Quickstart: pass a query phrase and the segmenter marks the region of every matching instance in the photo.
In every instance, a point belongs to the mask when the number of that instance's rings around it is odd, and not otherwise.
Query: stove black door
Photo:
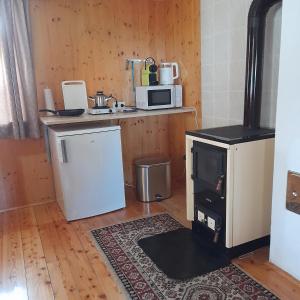
[[[226,206],[226,165],[227,149],[222,148],[207,144],[194,141],[192,150],[193,154],[193,173],[192,177],[194,182],[194,192],[195,214],[194,218],[195,222],[206,231],[211,240],[216,240],[217,243],[225,244]]]
[[[214,193],[220,196],[225,196],[225,191],[226,187],[225,183],[226,177],[226,149],[207,144],[194,141],[193,144],[193,178],[194,182],[199,184],[195,184],[195,193],[202,192],[206,190],[210,192]]]

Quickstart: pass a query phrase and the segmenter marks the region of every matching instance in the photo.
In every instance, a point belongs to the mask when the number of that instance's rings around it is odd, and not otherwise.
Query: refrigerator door
[[[52,140],[52,147],[56,148],[53,158],[57,199],[68,221],[92,216],[116,210],[125,207],[124,183],[121,146],[120,129],[113,129],[108,132],[106,127],[106,131],[96,132],[75,135],[55,136],[55,146]]]

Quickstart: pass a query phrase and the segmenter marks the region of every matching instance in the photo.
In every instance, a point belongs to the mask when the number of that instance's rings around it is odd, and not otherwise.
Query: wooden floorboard
[[[48,205],[42,205],[34,207],[35,214],[39,228],[40,237],[43,245],[45,259],[47,264],[54,294],[55,298],[60,300],[67,299],[81,299],[73,277],[72,272],[70,266],[70,262],[64,250],[60,241],[59,233],[56,225],[52,219],[49,212]]]
[[[125,294],[111,270],[98,250],[90,235],[90,230],[163,212],[167,212],[184,225],[190,228],[190,224],[186,219],[185,200],[184,189],[178,189],[171,198],[159,203],[144,204],[137,201],[134,193],[131,189],[126,192],[127,208],[103,215],[67,223],[56,202],[41,205],[29,208],[24,208],[14,211],[0,213],[0,299],[20,299],[12,297],[18,293],[22,294],[23,299],[37,300],[44,299],[103,299],[120,300],[125,299]],[[282,299],[295,300],[300,298],[300,283],[295,279],[268,262],[268,248],[263,248],[239,259],[235,259],[234,263]]]
[[[93,269],[86,253],[80,241],[79,234],[74,229],[71,223],[65,222],[64,218],[57,206],[53,203],[48,205],[49,207],[49,212],[56,227],[58,236],[57,237],[58,241],[61,245],[66,254],[70,269],[76,286],[82,299],[101,299],[106,298],[103,290],[102,283],[97,280],[96,275]]]
[[[1,270],[3,270],[4,266],[3,261],[3,235],[4,237],[3,224],[4,214],[0,214],[0,287],[0,291],[4,290],[3,281],[3,272]]]
[[[17,294],[25,299],[29,298],[28,297],[28,291],[26,281],[25,269],[22,244],[20,223],[19,217],[19,213],[16,209],[15,211],[10,211],[1,215],[0,218],[2,219],[3,227],[2,250],[2,267],[1,271],[2,283],[2,289],[1,293],[9,299],[9,296],[16,297]]]
[[[238,259],[234,259],[234,263],[242,269],[248,274],[281,298],[282,299],[300,299],[300,282],[293,278],[285,272],[281,270],[269,262],[268,263],[269,251],[269,247],[265,247],[255,251],[255,252]]]
[[[98,282],[101,282],[104,290],[104,292],[108,299],[114,299],[118,300],[124,299],[124,294],[116,282],[113,278],[107,266],[104,262],[101,256],[94,243],[91,239],[90,232],[91,227],[94,227],[93,222],[87,220],[82,221],[84,222],[74,222],[72,225],[76,231],[79,235],[79,238],[83,246],[92,268],[96,275]]]
[[[33,208],[26,208],[18,210],[20,223],[21,236],[25,269],[27,290],[29,299],[44,299],[46,300],[54,298],[52,287],[48,270],[44,255],[44,251],[42,245],[34,213]]]

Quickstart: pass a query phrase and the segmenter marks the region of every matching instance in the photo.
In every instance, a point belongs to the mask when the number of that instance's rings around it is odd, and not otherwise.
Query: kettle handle
[[[176,72],[175,77],[173,74],[173,80],[176,79],[180,78],[179,77],[179,68],[178,63],[174,63],[176,62],[172,63],[172,65],[173,71],[175,66],[175,74]]]

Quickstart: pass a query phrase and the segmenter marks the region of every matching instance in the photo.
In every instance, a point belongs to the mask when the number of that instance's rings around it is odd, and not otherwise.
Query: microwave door
[[[172,102],[173,97],[172,93],[172,89],[156,89],[152,90],[148,90],[148,105],[149,109],[158,109],[169,108],[174,107],[173,100]]]

